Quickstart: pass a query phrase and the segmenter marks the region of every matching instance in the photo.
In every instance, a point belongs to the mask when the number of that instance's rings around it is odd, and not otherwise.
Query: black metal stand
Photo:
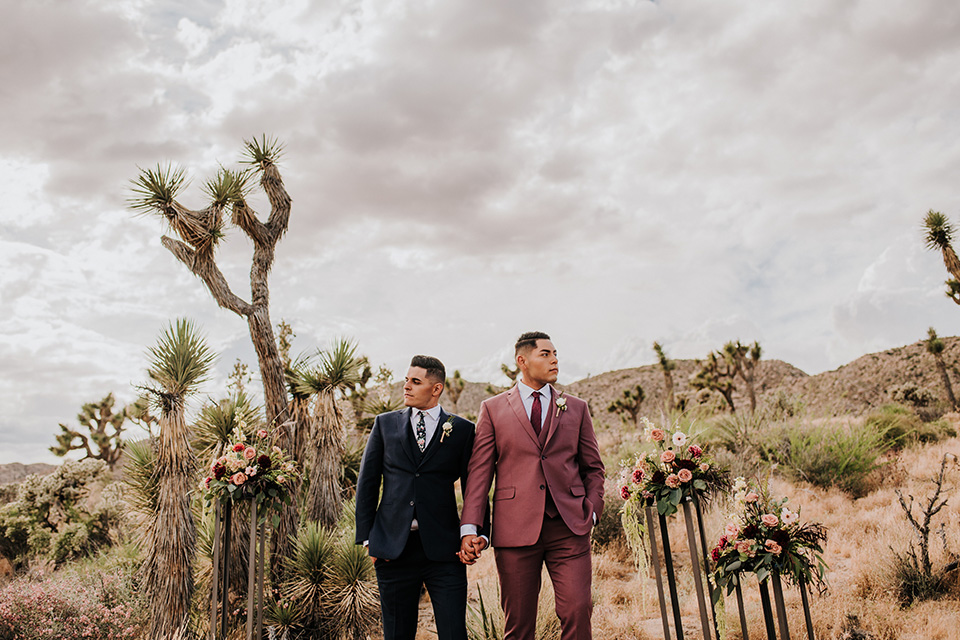
[[[218,501],[215,508],[215,522],[210,623],[208,638],[214,640],[227,638],[229,613],[228,604],[232,508],[232,502],[228,500],[222,504]],[[258,525],[258,510],[256,501],[251,501],[250,528],[247,586],[248,598],[245,640],[260,640],[263,636],[263,607],[264,565],[266,530],[265,525]],[[217,621],[219,611],[219,635],[217,631]],[[257,543],[259,533],[259,555],[257,551]]]

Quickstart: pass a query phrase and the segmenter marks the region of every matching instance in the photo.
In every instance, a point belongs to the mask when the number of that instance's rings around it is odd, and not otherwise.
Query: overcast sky
[[[294,202],[289,233],[279,246],[271,283],[273,321],[293,324],[297,351],[313,350],[344,334],[358,340],[362,353],[402,374],[412,353],[431,353],[474,380],[494,380],[518,333],[535,328],[553,334],[565,380],[654,361],[650,343],[659,339],[676,358],[701,357],[730,339],[759,340],[766,354],[817,374],[870,352],[917,341],[931,325],[954,336],[960,310],[942,294],[946,274],[938,255],[924,250],[920,222],[931,207],[960,221],[957,175],[960,146],[960,3],[930,0],[762,2],[489,0],[272,2],[261,0],[6,0],[0,8],[0,327],[0,463],[47,461],[58,421],[72,423],[80,405],[113,391],[126,402],[144,379],[145,351],[168,321],[184,315],[197,320],[222,359],[200,398],[218,396],[235,358],[256,364],[243,319],[218,308],[199,282],[161,246],[162,221],[133,215],[124,207],[136,169],[170,161],[183,167],[194,181],[181,200],[193,209],[203,207],[202,180],[239,159],[243,139],[264,133],[286,144],[280,170]],[[249,242],[233,229],[218,256],[237,294],[248,299]]]

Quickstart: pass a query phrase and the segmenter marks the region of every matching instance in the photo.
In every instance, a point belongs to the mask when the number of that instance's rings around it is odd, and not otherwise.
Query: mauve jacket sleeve
[[[586,497],[590,500],[597,518],[601,516],[604,506],[604,489],[605,469],[599,449],[589,409],[585,407],[580,432],[578,455],[579,473],[584,482]]]
[[[475,525],[479,528],[489,525],[488,494],[492,484],[497,456],[496,440],[487,404],[485,400],[481,405],[472,452],[468,467],[469,482],[466,487],[460,525],[469,524]]]

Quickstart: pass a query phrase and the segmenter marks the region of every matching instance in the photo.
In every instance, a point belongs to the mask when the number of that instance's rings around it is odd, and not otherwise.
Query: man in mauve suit
[[[455,484],[459,478],[462,492],[467,485],[468,465],[474,439],[474,423],[446,413],[438,403],[445,381],[445,368],[436,357],[414,356],[403,386],[405,409],[378,415],[371,430],[358,477],[356,500],[356,543],[366,545],[375,566],[379,588],[385,640],[413,640],[416,636],[421,588],[426,586],[433,604],[437,633],[440,640],[467,640],[465,623],[467,590],[466,568],[458,559],[461,543]],[[487,535],[490,518],[481,507],[481,534]]]
[[[578,398],[560,394],[550,385],[558,379],[557,353],[548,335],[539,331],[522,334],[515,344],[516,361],[523,378],[516,386],[482,403],[469,470],[470,482],[465,493],[461,522],[461,560],[472,563],[486,545],[484,541],[470,532],[482,523],[492,480],[496,477],[492,511],[492,542],[501,586],[501,600],[505,616],[505,640],[534,640],[542,566],[546,564],[555,592],[555,608],[561,623],[563,640],[591,640],[591,530],[603,508],[604,469],[587,404]]]

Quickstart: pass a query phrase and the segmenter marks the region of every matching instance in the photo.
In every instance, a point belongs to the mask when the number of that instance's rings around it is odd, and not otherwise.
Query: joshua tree
[[[192,566],[197,540],[196,529],[190,506],[197,466],[185,417],[185,400],[207,376],[214,357],[190,321],[182,319],[170,325],[149,353],[151,361],[148,372],[153,384],[150,390],[160,410],[155,474],[156,500],[154,514],[148,520],[144,536],[145,558],[143,569],[151,612],[149,636],[160,640],[182,638],[188,633],[189,609],[193,586]]]
[[[361,359],[355,356],[356,345],[345,339],[339,339],[330,351],[318,351],[319,366],[315,368],[304,367],[300,373],[296,385],[299,394],[316,395],[315,417],[311,426],[310,448],[312,455],[310,474],[310,484],[305,507],[307,519],[315,521],[326,527],[334,527],[339,519],[342,502],[342,495],[340,483],[340,470],[346,432],[342,413],[337,403],[338,396],[358,382],[360,375]]]
[[[447,378],[445,382],[445,391],[452,404],[452,411],[456,412],[459,399],[465,387],[465,381],[461,376],[459,370],[455,370],[453,374],[452,378]]]
[[[674,383],[672,375],[672,371],[676,369],[676,363],[667,357],[662,346],[658,341],[653,342],[653,348],[656,354],[664,376],[666,401],[665,402],[668,411],[676,408],[676,402],[674,394]]]
[[[747,390],[751,413],[756,412],[755,370],[761,359],[762,350],[758,342],[754,342],[752,346],[742,345],[739,340],[735,342],[731,341],[724,345],[723,356],[727,362],[728,367],[732,367],[735,374],[743,380]]]
[[[128,407],[117,413],[112,412],[115,402],[114,394],[110,393],[97,403],[85,403],[76,417],[81,428],[89,432],[89,436],[80,430],[69,427],[61,423],[60,427],[62,432],[56,436],[57,444],[48,449],[58,456],[64,456],[71,451],[78,450],[85,452],[83,459],[96,459],[103,460],[113,470],[120,457],[123,445],[121,434],[124,430],[123,425],[132,409]],[[91,440],[95,450],[91,447]]]
[[[277,164],[283,147],[275,140],[262,137],[244,141],[244,163],[250,166],[240,172],[222,168],[216,177],[207,181],[203,187],[210,201],[200,210],[187,209],[177,199],[187,182],[182,168],[158,165],[155,169],[142,169],[133,183],[130,206],[135,212],[156,214],[164,219],[179,239],[162,235],[162,244],[195,275],[202,280],[218,305],[245,318],[257,356],[264,390],[266,420],[269,425],[277,425],[287,406],[283,367],[270,320],[268,276],[274,261],[275,247],[287,230],[292,202],[284,186]],[[231,223],[240,228],[252,241],[254,250],[250,274],[250,300],[246,301],[234,293],[216,262],[216,248],[224,236],[225,216],[229,211]],[[267,222],[262,222],[246,201],[256,177],[272,206]],[[285,434],[281,445],[289,446],[293,434]]]
[[[609,413],[617,413],[625,423],[628,417],[633,423],[635,427],[639,425],[640,411],[642,404],[645,399],[645,393],[641,385],[637,384],[633,389],[624,389],[622,397],[610,403],[607,409]]]
[[[925,239],[928,249],[941,251],[945,267],[952,278],[945,281],[947,288],[946,295],[960,306],[960,261],[951,245],[954,233],[954,229],[944,214],[929,209],[924,219]]]
[[[504,375],[511,381],[511,383],[515,382],[520,373],[519,365],[512,368],[507,364],[503,363],[505,364],[501,364],[501,370]]]
[[[701,368],[690,380],[690,385],[697,389],[704,389],[715,390],[723,396],[733,413],[736,412],[733,398],[735,371],[730,363],[715,352],[711,352],[705,361],[697,361]]]
[[[930,327],[928,330],[928,338],[925,342],[926,349],[934,358],[943,383],[947,398],[951,408],[956,409],[957,405],[956,399],[954,394],[946,365],[944,361],[943,354],[945,347],[944,343],[938,336],[934,328]]]

